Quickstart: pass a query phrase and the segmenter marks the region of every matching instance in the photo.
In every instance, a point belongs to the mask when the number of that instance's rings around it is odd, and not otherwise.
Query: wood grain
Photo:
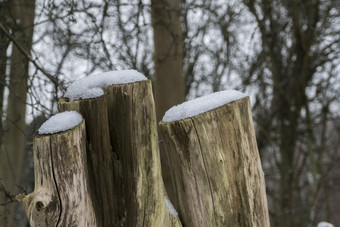
[[[164,201],[165,191],[161,174],[161,169],[159,153],[156,118],[154,102],[150,80],[141,82],[118,85],[113,85],[105,88],[105,93],[107,98],[109,121],[111,143],[113,146],[116,190],[118,201],[120,226],[129,226],[133,227],[142,226],[146,227],[153,226],[181,226],[179,219],[171,215]]]
[[[76,100],[70,102],[66,99],[59,100],[59,108],[61,111],[72,110],[79,112],[84,118],[86,123],[87,145],[87,152],[88,170],[91,184],[90,186],[93,199],[98,226],[114,226],[117,219],[117,204],[115,196],[115,191],[113,173],[112,152],[109,129],[108,125],[107,104],[105,95],[95,99]]]
[[[17,198],[23,205],[26,211],[31,227],[40,226],[44,227],[57,226],[96,226],[96,220],[88,184],[89,178],[87,173],[86,150],[86,143],[85,124],[84,121],[79,125],[71,130],[50,135],[35,136],[34,141],[34,158],[35,180],[35,187],[33,192],[26,196],[20,194]]]
[[[269,226],[269,219],[266,196],[264,177],[258,152],[251,112],[249,98],[246,97],[205,113],[186,119],[169,123],[161,122],[160,127],[164,137],[173,175],[174,189],[178,198],[174,205],[178,210],[184,226],[188,227],[201,226],[239,226],[264,227]]]

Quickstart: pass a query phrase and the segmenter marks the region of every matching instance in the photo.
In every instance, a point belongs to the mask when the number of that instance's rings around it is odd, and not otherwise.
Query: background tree
[[[244,78],[244,85],[256,84],[258,88],[256,93],[254,107],[255,107],[259,146],[262,153],[264,165],[268,167],[268,189],[271,202],[272,226],[307,226],[315,221],[322,212],[318,206],[329,182],[326,176],[328,172],[325,157],[332,154],[328,153],[330,142],[326,139],[329,132],[329,125],[333,115],[332,106],[337,106],[339,103],[336,79],[339,68],[335,67],[339,63],[340,38],[334,34],[340,34],[340,28],[335,24],[339,22],[339,12],[334,9],[334,2],[317,0],[309,1],[300,0],[296,1],[262,1],[247,0],[243,1],[255,22],[259,37],[259,48],[250,64],[246,68],[249,76]],[[332,157],[338,159],[338,155]]]
[[[237,63],[241,54],[240,48],[245,40],[239,36],[244,34],[246,28],[240,19],[244,10],[239,1],[226,1],[201,0],[197,1],[193,0],[182,0],[182,28],[184,43],[183,51],[184,73],[186,84],[185,90],[187,98],[197,97],[205,94],[221,90],[234,88],[240,85],[241,79],[236,70],[239,67]]]
[[[181,25],[181,3],[179,0],[175,1],[169,1],[163,0],[159,1],[151,1],[151,9],[152,23],[154,34],[154,83],[155,91],[156,109],[158,121],[161,120],[166,110],[167,110],[174,105],[183,102],[185,99],[184,91],[183,60],[182,53],[183,49]]]
[[[9,41],[8,37],[6,37],[1,31],[0,36],[0,86],[0,113],[2,117],[3,115],[3,100],[6,81],[6,76],[7,56],[7,50],[10,42]],[[2,1],[0,4],[0,23],[4,26],[6,26],[8,22],[9,23],[8,19],[6,15],[7,3],[7,1]],[[0,144],[2,140],[3,131],[3,128],[2,119],[0,122]]]
[[[161,121],[166,111],[173,106],[182,102],[185,100],[185,94],[183,68],[183,58],[182,54],[183,48],[183,44],[181,26],[181,0],[151,0],[151,14],[154,39],[154,73],[153,82],[155,94],[155,101],[157,121]],[[170,199],[174,199],[175,195],[173,195],[170,168],[168,160],[161,135],[159,135],[160,139],[160,154],[161,158],[163,179]]]
[[[5,179],[10,191],[16,194],[17,190],[17,186],[20,180],[21,168],[24,156],[25,142],[25,131],[26,123],[25,119],[26,115],[26,103],[28,87],[27,81],[28,79],[29,61],[18,48],[16,45],[12,45],[9,70],[9,93],[6,102],[6,111],[0,112],[6,112],[5,121],[2,129],[0,167],[0,178]],[[9,0],[2,3],[5,20],[10,21],[11,25],[10,29],[13,36],[19,45],[25,50],[29,52],[32,46],[33,30],[35,11],[35,1]],[[11,226],[11,222],[14,208],[13,204],[6,206],[1,206],[0,209],[1,216],[0,221],[0,226]],[[5,45],[2,48],[2,59],[6,59],[6,52],[8,48],[8,37],[6,37]],[[3,201],[6,199],[4,193],[0,191],[0,200]],[[2,69],[1,74],[2,82],[5,77],[6,70]],[[1,89],[1,96],[3,97],[3,89]],[[4,104],[4,100],[2,99],[1,103]],[[4,38],[4,33],[0,35]],[[1,64],[6,64],[6,60]]]

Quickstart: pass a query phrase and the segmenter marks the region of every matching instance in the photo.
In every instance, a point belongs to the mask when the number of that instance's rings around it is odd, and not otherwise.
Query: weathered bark
[[[26,125],[25,119],[26,113],[26,101],[28,86],[27,87],[28,71],[28,61],[24,55],[14,46],[13,46],[10,58],[9,89],[9,94],[7,102],[6,118],[4,126],[4,132],[2,140],[0,155],[0,177],[5,181],[8,186],[8,190],[15,194],[18,190],[17,186],[19,183],[22,163],[24,155],[25,141],[25,137],[24,133]],[[33,33],[35,9],[35,1],[15,0],[9,0],[6,5],[7,7],[7,14],[15,25],[12,29],[13,34],[18,43],[28,52],[31,50]],[[0,206],[0,213],[5,216],[0,217],[0,226],[6,227],[11,225],[14,208],[12,203],[6,206]],[[0,194],[0,201],[6,201],[6,199],[2,192]]]
[[[150,81],[141,81],[143,82],[116,85],[112,85],[104,89],[106,94],[108,107],[110,131],[111,143],[113,147],[114,157],[115,177],[116,189],[119,211],[119,222],[115,226],[143,227],[154,226],[160,226],[164,227],[173,226],[181,226],[179,219],[171,214],[165,203],[164,198],[166,195],[161,174],[155,109],[151,85]]]
[[[33,192],[26,196],[22,194],[16,197],[23,205],[26,211],[31,227],[42,226],[48,227],[53,226],[96,226],[96,222],[95,215],[88,187],[89,179],[87,170],[86,155],[86,143],[85,124],[83,120],[81,124],[70,130],[50,135],[41,135],[34,138],[35,187]]]
[[[59,102],[59,107],[61,111],[73,110],[79,112],[83,117],[85,119],[88,145],[87,154],[88,169],[91,183],[90,186],[97,219],[97,226],[115,226],[116,216],[117,212],[116,204],[113,176],[112,155],[108,122],[106,98],[103,96],[95,99],[77,100],[69,102],[65,99],[61,99]]]
[[[185,85],[183,73],[183,55],[182,51],[183,45],[181,25],[181,0],[151,0],[151,15],[154,38],[154,82],[157,123],[161,120],[166,110],[175,105],[185,100]],[[172,182],[171,181],[170,167],[163,147],[162,138],[160,138],[160,148],[164,183],[170,198],[173,199],[174,195],[171,189]]]
[[[175,207],[179,208],[179,215],[186,227],[197,226],[252,226],[264,227],[269,226],[269,221],[264,178],[256,142],[249,100],[248,96],[211,111],[196,116],[192,118],[167,123],[161,122],[160,127],[164,137],[173,175],[174,186],[176,193]]]

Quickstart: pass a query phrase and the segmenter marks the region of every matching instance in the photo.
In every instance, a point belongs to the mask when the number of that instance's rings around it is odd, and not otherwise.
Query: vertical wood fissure
[[[202,159],[203,162],[205,175],[206,175],[209,186],[211,198],[212,204],[214,211],[214,219],[216,226],[217,224],[216,215],[214,199],[213,192],[209,175],[208,176],[208,172],[205,158],[203,153],[203,149],[201,145],[200,137],[197,130],[194,120],[191,117],[190,121],[191,120],[193,127],[194,128],[196,137],[198,142],[200,146],[199,148]]]
[[[60,224],[61,220],[62,212],[62,203],[60,194],[56,178],[55,173],[54,165],[53,160],[52,141],[52,137],[49,137],[50,151],[50,156],[52,172],[53,181],[55,185],[56,191],[58,196],[59,208],[59,216],[56,225],[56,227]]]
[[[109,127],[111,143],[116,152],[121,159],[122,171],[115,176],[118,183],[123,186],[118,189],[119,211],[124,218],[120,220],[123,226],[134,227],[165,226],[163,227],[176,226],[181,226],[179,220],[170,216],[164,200],[164,189],[161,174],[157,140],[156,121],[152,89],[150,81],[141,81],[141,82],[122,84],[114,84],[104,88],[108,101],[108,111],[110,115]]]

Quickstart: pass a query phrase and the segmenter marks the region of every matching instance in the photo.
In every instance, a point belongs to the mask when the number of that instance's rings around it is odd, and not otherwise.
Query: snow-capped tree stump
[[[87,148],[87,158],[89,175],[91,184],[90,184],[97,221],[97,226],[115,226],[117,212],[115,194],[113,176],[112,156],[108,124],[107,107],[106,98],[103,96],[91,99],[83,99],[71,101],[67,99],[59,99],[59,109],[62,111],[71,110],[79,112],[85,120],[88,145]]]
[[[179,216],[166,195],[161,172],[155,109],[151,83],[141,74],[133,70],[124,70],[105,73],[84,78],[75,82],[69,86],[64,98],[59,101],[59,110],[74,110],[73,112],[61,113],[58,118],[51,117],[39,130],[40,135],[36,137],[34,142],[35,166],[35,191],[30,194],[17,196],[25,208],[32,226],[40,226],[157,227],[179,227],[183,225],[187,227],[206,226],[249,226],[268,227],[269,223],[264,179],[256,143],[249,101],[245,95],[236,91],[224,91],[190,101],[170,109],[166,114],[160,124],[164,137],[173,174],[174,190],[177,194],[175,205],[179,212]],[[74,111],[79,112],[85,120],[85,124],[80,115]]]
[[[164,137],[172,171],[174,187],[178,199],[174,202],[184,226],[188,227],[207,226],[239,226],[266,227],[270,225],[266,197],[264,177],[258,152],[249,99],[232,90],[227,95],[234,95],[228,104],[218,105],[210,104],[220,97],[214,95],[203,99],[198,99],[192,102],[188,101],[188,106],[178,106],[168,111],[159,125]],[[208,106],[207,112],[200,110],[200,105]],[[198,114],[190,113],[198,110]],[[170,116],[174,114],[183,116]],[[190,106],[193,102],[196,105]]]
[[[118,200],[119,214],[121,221],[120,225],[125,226],[137,227],[160,226],[164,227],[175,226],[182,226],[175,212],[172,207],[170,211],[166,204],[165,191],[161,174],[161,169],[158,142],[156,118],[154,102],[151,85],[151,81],[141,81],[133,83],[112,85],[104,89],[107,98],[111,141],[115,157],[114,162],[115,170],[115,182],[118,187],[116,191]]]
[[[72,226],[96,226],[96,219],[91,199],[88,188],[88,181],[86,157],[86,143],[85,124],[83,120],[79,125],[72,129],[62,132],[57,132],[53,134],[38,135],[34,139],[34,158],[35,186],[34,191],[28,195],[19,194],[16,198],[22,203],[26,212],[31,227]]]
[[[90,172],[91,182],[98,191],[93,200],[101,200],[101,204],[95,207],[104,215],[105,220],[111,218],[110,222],[99,223],[98,226],[157,227],[181,226],[176,212],[167,198],[164,187],[161,172],[154,103],[152,92],[151,83],[146,77],[134,70],[124,70],[99,74],[80,79],[69,86],[64,98],[59,101],[59,110],[75,110],[81,113],[85,120],[89,145],[88,158]],[[115,209],[111,212],[106,204],[112,205]],[[114,178],[114,185],[110,182]],[[112,151],[110,146],[112,143]]]

